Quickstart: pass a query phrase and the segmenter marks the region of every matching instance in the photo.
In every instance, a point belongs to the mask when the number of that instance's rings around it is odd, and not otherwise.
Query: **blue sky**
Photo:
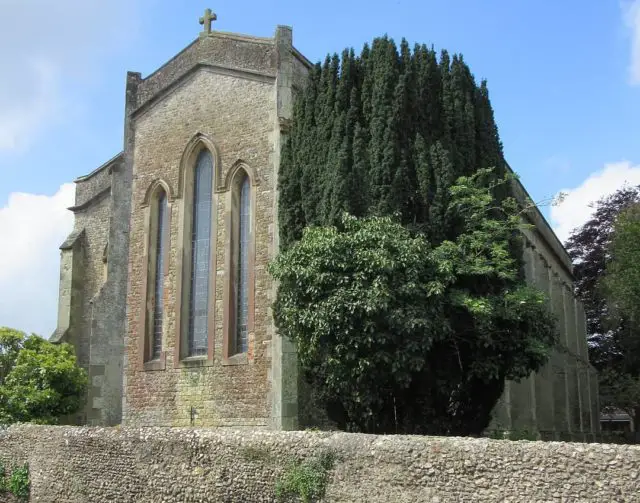
[[[0,0],[0,67],[4,69],[0,84],[0,319],[0,324],[48,334],[55,328],[59,246],[73,222],[63,207],[71,203],[72,186],[63,184],[94,169],[121,149],[125,74],[128,69],[147,75],[196,38],[200,29],[198,18],[207,6],[218,14],[215,29],[271,37],[277,24],[293,25],[294,45],[313,61],[351,45],[357,49],[374,37],[386,33],[398,41],[402,38],[462,53],[478,80],[486,77],[507,158],[537,202],[564,190],[570,194],[565,204],[546,211],[561,236],[588,217],[587,202],[619,187],[625,180],[640,184],[640,1],[576,0],[524,2],[500,0],[401,0],[384,2],[373,0],[306,2],[281,1],[207,2],[191,0],[131,0],[92,1]]]

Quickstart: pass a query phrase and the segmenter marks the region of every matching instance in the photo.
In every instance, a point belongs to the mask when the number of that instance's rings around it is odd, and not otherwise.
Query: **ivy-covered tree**
[[[479,431],[500,394],[504,376],[526,375],[538,364],[525,358],[515,372],[517,355],[511,355],[510,339],[500,339],[518,326],[523,338],[537,341],[542,355],[547,353],[551,324],[543,309],[534,318],[511,318],[510,302],[524,291],[518,233],[509,221],[515,209],[502,206],[511,196],[510,184],[502,182],[508,172],[485,81],[477,84],[463,57],[417,44],[412,49],[404,39],[399,47],[387,36],[377,38],[357,55],[351,50],[329,57],[311,69],[307,86],[295,102],[292,127],[283,148],[279,173],[279,205],[280,243],[285,255],[273,272],[281,281],[277,321],[282,332],[302,343],[301,337],[319,337],[309,324],[301,334],[292,328],[294,314],[284,308],[295,285],[287,283],[301,256],[325,253],[332,258],[317,260],[342,263],[340,273],[320,269],[306,273],[324,275],[339,286],[356,290],[363,300],[369,298],[358,278],[387,292],[367,308],[383,319],[399,308],[410,283],[416,300],[425,295],[420,274],[452,274],[438,298],[440,303],[415,307],[417,314],[440,328],[429,336],[430,352],[419,363],[421,370],[404,370],[405,348],[392,348],[411,330],[409,318],[398,318],[399,326],[385,327],[375,323],[392,323],[391,319],[373,321],[370,337],[387,347],[388,366],[380,366],[384,375],[364,377],[358,393],[370,393],[374,381],[387,382],[381,401],[367,404],[343,397],[335,408],[336,389],[326,396],[343,425],[350,421],[359,429],[393,431],[388,398],[393,397],[394,411],[412,424],[400,427],[404,431],[457,432]],[[460,207],[460,193],[451,190],[456,179],[473,176],[480,171],[484,193],[473,195],[486,203],[490,195],[492,203],[481,210],[482,219],[469,228],[471,215]],[[506,229],[510,229],[493,251],[501,250],[500,261],[510,262],[508,279],[490,269],[474,269],[471,264],[475,252],[488,254],[493,238]],[[346,364],[343,358],[360,358],[358,351],[342,352],[311,357],[302,349],[301,357],[308,374],[318,388],[323,386],[322,374],[314,374],[313,365]],[[329,330],[330,323],[355,323],[344,330],[361,326],[356,304],[340,304],[323,320],[316,317],[318,330]],[[396,251],[375,249],[375,239],[389,240],[392,234],[403,242]],[[402,262],[394,253],[409,253],[415,239],[424,240],[424,250],[413,250],[415,263]],[[385,274],[356,261],[369,256],[389,269]],[[304,303],[316,301],[299,289],[295,308],[308,313]],[[486,365],[487,369],[468,381],[468,368]],[[366,223],[340,217],[344,211]],[[452,341],[457,341],[455,357],[450,353]],[[392,232],[387,216],[396,218]],[[502,308],[507,321],[497,321]],[[505,360],[490,365],[494,355]],[[323,291],[324,283],[308,286]],[[421,426],[414,422],[420,409]],[[460,260],[453,273],[453,258]],[[482,250],[468,249],[464,246],[480,246]],[[533,330],[542,330],[538,341]],[[493,336],[500,344],[487,343]],[[413,273],[401,268],[416,267]],[[480,235],[489,240],[481,245]]]
[[[54,425],[62,417],[76,412],[81,406],[88,382],[86,372],[78,366],[73,347],[68,344],[53,344],[36,335],[27,336],[25,333],[5,327],[0,327],[0,424],[19,422],[34,422]]]
[[[521,379],[544,364],[556,340],[555,324],[543,295],[525,285],[519,273],[519,262],[511,253],[512,242],[522,227],[519,208],[511,197],[497,203],[493,194],[495,187],[491,170],[481,170],[448,188],[442,213],[450,221],[459,221],[459,233],[452,239],[433,244],[422,232],[413,232],[392,216],[357,218],[343,213],[334,225],[306,227],[301,238],[276,258],[270,270],[280,284],[273,315],[281,334],[297,343],[299,359],[306,376],[327,406],[331,418],[345,429],[378,433],[479,434],[488,426],[491,410],[504,389],[504,379]]]

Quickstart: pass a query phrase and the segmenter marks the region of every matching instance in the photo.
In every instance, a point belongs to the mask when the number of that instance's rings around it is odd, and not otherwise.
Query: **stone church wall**
[[[100,502],[175,503],[187,501],[236,502],[275,502],[275,485],[289,471],[291,460],[307,460],[330,454],[334,460],[334,467],[327,471],[326,501],[351,503],[426,502],[472,501],[477,502],[638,502],[638,483],[640,475],[640,446],[542,442],[409,436],[383,436],[340,433],[288,432],[157,428],[140,429],[47,427],[24,425],[0,431],[0,461],[7,466],[28,461],[31,475],[31,501],[78,503]]]
[[[177,82],[186,74],[193,71],[196,66],[202,63],[208,63],[220,69],[235,69],[269,75],[275,78],[275,70],[277,66],[277,56],[276,47],[273,39],[238,35],[221,32],[215,32],[210,36],[196,40],[164,65],[142,81],[136,93],[136,108],[140,107],[171,85]]]
[[[76,188],[75,205],[70,208],[74,215],[74,231],[61,247],[61,286],[71,282],[71,289],[61,288],[58,326],[51,340],[68,342],[74,345],[79,363],[89,374],[90,382],[83,410],[75,417],[68,419],[72,422],[100,424],[106,422],[101,413],[103,406],[104,362],[100,362],[100,346],[105,340],[104,319],[103,312],[105,305],[101,300],[107,280],[108,245],[112,219],[113,200],[111,196],[113,169],[120,162],[120,155],[111,160],[89,174],[75,180]],[[120,389],[113,392],[120,396]],[[116,412],[118,400],[114,403]]]
[[[271,281],[266,268],[271,247],[274,218],[274,200],[273,131],[279,132],[276,114],[274,41],[216,34],[201,41],[138,85],[136,102],[142,105],[132,115],[133,140],[132,155],[133,176],[128,301],[126,346],[124,423],[139,425],[200,425],[266,427],[270,417],[270,335],[267,329],[270,324]],[[213,206],[214,254],[211,293],[214,297],[210,314],[214,318],[213,344],[206,361],[189,361],[178,354],[179,314],[184,313],[180,291],[184,241],[183,228],[191,213],[190,201],[186,201],[184,195],[185,152],[191,146],[197,151],[200,143],[211,149],[215,159],[215,190]],[[230,175],[240,162],[252,179],[255,256],[254,332],[249,334],[249,350],[245,358],[233,361],[224,358],[227,261],[229,256]],[[140,349],[145,331],[146,248],[149,237],[145,201],[150,187],[159,180],[169,189],[169,262],[164,282],[165,322],[161,363],[153,368],[146,366]],[[197,68],[190,68],[194,61],[201,63]]]

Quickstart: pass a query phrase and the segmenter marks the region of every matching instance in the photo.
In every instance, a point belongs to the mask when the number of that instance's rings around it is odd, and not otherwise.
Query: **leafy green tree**
[[[615,221],[619,214],[631,205],[640,202],[640,186],[638,187],[624,187],[613,194],[603,198],[593,204],[594,211],[592,217],[583,225],[574,230],[565,244],[567,250],[574,264],[576,294],[584,304],[587,320],[587,331],[589,335],[590,359],[599,370],[614,365],[620,365],[623,357],[623,351],[619,345],[621,337],[629,330],[625,316],[614,316],[600,283],[608,264],[610,254],[609,249],[612,240]]]
[[[506,166],[486,82],[477,83],[462,56],[417,45],[412,49],[404,39],[399,46],[386,35],[366,44],[358,56],[351,49],[327,58],[311,70],[307,86],[296,100],[291,128],[283,147],[279,172],[280,247],[284,254],[273,271],[282,282],[276,317],[284,333],[301,344],[301,360],[314,387],[323,391],[328,407],[340,425],[366,431],[480,432],[487,423],[490,410],[502,391],[504,377],[516,378],[535,369],[546,353],[552,326],[541,295],[523,286],[521,255],[510,184],[505,182]],[[323,340],[320,346],[305,346],[303,338]],[[304,278],[309,280],[309,291],[294,289]],[[379,345],[383,351],[374,355],[360,354]],[[345,394],[351,383],[360,383],[352,395]],[[454,182],[465,175],[456,191],[451,192]],[[541,335],[530,337],[532,325]],[[345,211],[355,218],[341,219]]]
[[[640,203],[636,203],[623,210],[616,219],[614,226],[611,242],[608,248],[610,259],[607,265],[603,282],[604,291],[615,311],[627,317],[632,325],[640,324]]]
[[[640,376],[617,368],[605,368],[600,373],[599,379],[600,391],[601,405],[604,411],[612,412],[618,410],[626,412],[633,420],[635,427],[635,431],[640,431],[638,424],[640,417]]]
[[[4,384],[5,379],[12,369],[14,365],[25,338],[25,333],[5,327],[0,327],[0,387]]]
[[[31,422],[54,424],[63,416],[76,412],[81,406],[88,382],[86,372],[78,366],[72,345],[66,344],[53,344],[35,335],[28,336],[21,332],[4,327],[0,331],[0,423]]]
[[[622,316],[626,321],[626,326],[619,335],[618,342],[623,351],[622,360],[616,367],[607,369],[603,376],[603,392],[610,405],[626,410],[634,419],[636,430],[640,432],[640,222],[640,203],[635,203],[621,211],[615,221],[611,241],[608,247],[609,260],[601,284],[603,292],[609,303],[611,315],[619,320]]]
[[[446,434],[480,434],[488,424],[491,410],[504,389],[504,379],[521,379],[544,364],[557,338],[554,321],[543,294],[526,286],[520,275],[519,263],[510,253],[511,242],[522,227],[519,209],[511,197],[497,204],[492,194],[495,185],[490,170],[480,170],[471,177],[461,177],[449,190],[447,209],[450,219],[462,222],[457,237],[432,245],[423,233],[411,231],[392,216],[359,218],[344,214],[336,226],[306,227],[300,240],[281,253],[270,268],[280,285],[273,314],[280,333],[296,342],[301,366],[309,380],[327,404],[330,415],[342,428],[370,432],[392,432]],[[492,217],[498,204],[501,218]]]
[[[576,292],[584,304],[587,320],[590,359],[600,373],[600,396],[602,406],[606,409],[621,409],[633,416],[636,429],[640,432],[640,325],[637,321],[639,312],[638,282],[638,220],[640,201],[640,186],[632,187],[626,186],[594,203],[594,212],[590,220],[573,231],[565,246],[575,264]]]

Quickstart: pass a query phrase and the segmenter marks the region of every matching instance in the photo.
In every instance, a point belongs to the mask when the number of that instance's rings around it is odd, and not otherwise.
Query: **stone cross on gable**
[[[205,11],[204,16],[199,18],[199,24],[203,25],[204,28],[202,32],[200,32],[200,36],[208,36],[211,32],[211,27],[212,21],[217,20],[217,15],[211,11],[208,7]]]

